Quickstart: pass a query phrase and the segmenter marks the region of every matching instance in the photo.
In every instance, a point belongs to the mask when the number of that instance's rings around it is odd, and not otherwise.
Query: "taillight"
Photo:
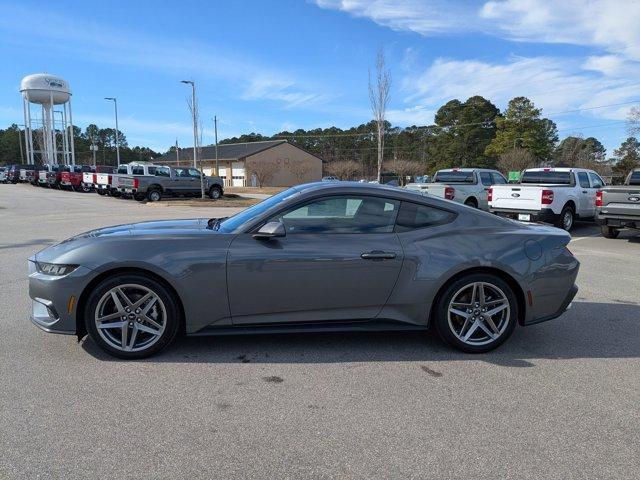
[[[444,198],[449,200],[453,200],[455,195],[455,189],[452,187],[445,187],[444,194]]]
[[[487,201],[490,202],[492,201],[493,193],[493,188],[491,187],[490,186],[488,190]]]
[[[133,188],[137,189],[139,185],[139,179],[135,178],[133,181]]]
[[[544,205],[549,205],[553,203],[554,197],[554,193],[552,190],[548,190],[544,189],[546,190],[542,190],[541,203]]]
[[[94,173],[92,177],[93,179],[93,183],[96,184],[97,182],[97,175]]]
[[[602,190],[598,190],[596,193],[595,206],[598,207],[602,207],[603,205],[603,192]]]

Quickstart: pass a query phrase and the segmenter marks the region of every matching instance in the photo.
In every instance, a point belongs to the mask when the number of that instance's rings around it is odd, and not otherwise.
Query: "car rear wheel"
[[[567,205],[563,209],[557,222],[555,226],[562,229],[566,231],[570,231],[573,227],[575,216],[575,212],[571,206]]]
[[[478,208],[478,205],[476,200],[472,198],[468,198],[464,203],[466,205],[473,208]]]
[[[222,195],[222,191],[220,187],[218,186],[213,186],[209,191],[209,197],[214,200],[219,199]]]
[[[603,237],[610,239],[614,239],[618,237],[620,232],[620,230],[615,228],[604,225],[602,225],[601,228],[601,232]]]
[[[162,284],[147,276],[136,274],[122,274],[106,279],[95,288],[88,299],[85,314],[85,322],[87,330],[92,339],[105,351],[116,357],[130,359],[143,358],[156,353],[170,344],[177,334],[180,320],[179,310],[173,296]]]
[[[157,189],[153,189],[148,192],[147,197],[149,201],[154,202],[160,201],[162,197],[162,195],[161,191]]]
[[[471,274],[455,281],[447,287],[437,302],[434,322],[438,332],[445,342],[462,351],[472,353],[481,353],[489,351],[499,346],[513,333],[517,320],[517,301],[512,290],[506,282],[497,276],[489,274]]]

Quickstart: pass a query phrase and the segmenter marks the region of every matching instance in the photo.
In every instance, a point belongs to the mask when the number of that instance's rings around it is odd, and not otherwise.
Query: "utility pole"
[[[218,146],[217,125],[217,116],[214,116],[214,126],[215,146],[215,160],[216,176],[220,177],[219,176],[219,172],[218,155]]]
[[[117,99],[113,97],[105,97],[105,100],[113,101],[114,103],[115,115],[115,124],[116,128],[115,135],[116,150],[117,160],[117,165],[120,166],[120,162],[119,141],[119,137],[118,116],[117,103]]]
[[[176,155],[176,161],[178,166],[180,165],[179,150],[178,140],[177,138],[175,143]]]

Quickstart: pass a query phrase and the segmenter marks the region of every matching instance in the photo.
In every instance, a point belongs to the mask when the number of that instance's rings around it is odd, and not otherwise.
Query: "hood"
[[[36,254],[35,259],[39,261],[65,263],[66,255],[90,245],[94,246],[96,242],[114,240],[121,240],[125,237],[142,236],[149,235],[154,237],[199,234],[214,234],[215,232],[207,228],[207,219],[200,218],[198,219],[170,220],[155,221],[126,224],[93,230],[69,238],[59,243],[46,248]]]

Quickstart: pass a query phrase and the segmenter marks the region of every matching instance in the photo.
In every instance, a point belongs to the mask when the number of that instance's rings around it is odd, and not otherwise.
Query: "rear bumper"
[[[572,302],[576,295],[578,291],[578,287],[574,284],[569,291],[556,312],[550,315],[542,317],[534,318],[524,323],[524,326],[532,325],[552,320],[560,316],[569,309],[571,308]]]
[[[606,226],[618,228],[640,228],[640,218],[637,216],[611,215],[607,214],[607,215],[598,214],[596,219],[598,224],[602,226]]]
[[[529,214],[532,222],[555,223],[560,219],[560,214],[557,214],[549,208],[545,208],[540,210],[516,210],[510,209],[490,208],[490,212],[500,216],[517,220],[519,214]]]

